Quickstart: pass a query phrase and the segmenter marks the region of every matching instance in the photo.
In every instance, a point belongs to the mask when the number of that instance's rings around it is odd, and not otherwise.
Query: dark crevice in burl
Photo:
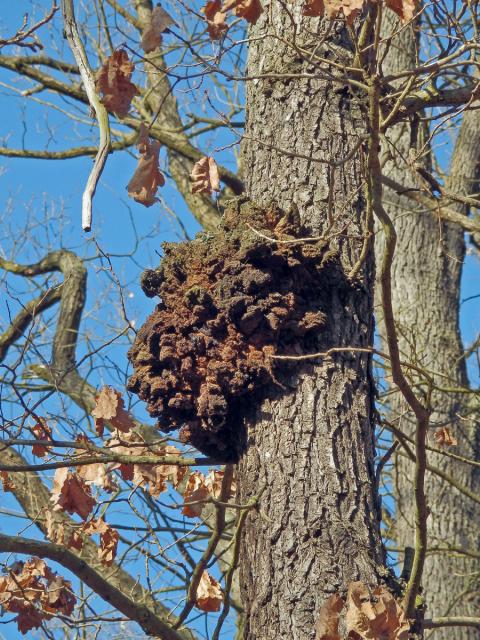
[[[215,233],[201,234],[190,243],[164,243],[164,256],[158,269],[146,271],[142,277],[142,288],[148,297],[160,296],[160,302],[141,328],[129,353],[134,370],[127,387],[146,402],[150,415],[157,418],[159,427],[164,433],[179,429],[180,439],[219,461],[236,461],[241,451],[243,417],[268,394],[288,392],[293,364],[270,358],[275,353],[300,355],[318,348],[329,325],[328,312],[334,288],[337,295],[346,286],[351,289],[335,256],[324,242],[289,242],[305,233],[294,214],[285,214],[275,206],[261,209],[248,201],[234,200],[227,208],[219,228]]]

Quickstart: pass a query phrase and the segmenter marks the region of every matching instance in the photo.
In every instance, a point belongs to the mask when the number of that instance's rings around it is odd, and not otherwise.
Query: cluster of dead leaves
[[[346,601],[338,595],[332,595],[322,607],[316,625],[316,640],[342,640],[339,633],[340,615],[345,608],[343,619],[346,639],[355,638],[362,640],[378,640],[384,638],[390,640],[407,640],[411,626],[399,604],[385,586],[379,586],[372,589],[361,582],[351,582],[348,587],[348,591]]]
[[[212,40],[220,39],[228,29],[228,25],[226,23],[226,19],[228,11],[232,10],[234,15],[245,18],[251,24],[255,24],[263,10],[262,6],[259,0],[227,0],[224,4],[219,0],[210,0],[203,9],[207,23],[207,28],[209,35]]]
[[[219,611],[224,599],[223,592],[221,591],[220,584],[206,571],[204,571],[201,577],[197,590],[195,606],[205,612],[215,612]]]
[[[208,499],[212,497],[216,499],[220,498],[224,475],[224,471],[214,470],[210,470],[206,476],[200,472],[194,472],[190,474],[184,493],[184,506],[182,512],[186,517],[195,517],[200,516],[205,505]],[[234,495],[236,490],[234,481],[232,481],[227,493],[226,500]]]
[[[342,13],[348,24],[352,24],[354,20],[360,13],[364,7],[369,2],[377,0],[307,0],[303,10],[304,15],[315,17],[326,16],[331,19],[338,18]],[[416,0],[385,0],[385,5],[395,12],[399,16],[403,23],[409,22],[415,16]]]
[[[40,627],[43,621],[59,614],[67,616],[72,614],[76,603],[76,599],[71,589],[71,583],[55,573],[41,559],[34,557],[24,563],[17,562],[11,567],[7,576],[0,578],[0,605],[6,611],[17,614],[16,621],[20,632],[24,635],[32,629]]]

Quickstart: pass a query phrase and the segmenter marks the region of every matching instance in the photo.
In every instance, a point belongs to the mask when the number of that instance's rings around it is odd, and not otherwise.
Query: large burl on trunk
[[[274,205],[261,209],[247,200],[235,200],[229,204],[219,228],[216,233],[202,234],[191,243],[164,244],[164,257],[158,269],[145,271],[142,280],[143,291],[150,297],[159,296],[161,301],[140,330],[129,355],[135,369],[128,387],[146,401],[150,414],[158,419],[159,428],[166,432],[178,429],[183,440],[219,461],[238,460],[245,442],[243,432],[245,415],[266,396],[289,394],[295,388],[286,382],[297,362],[277,359],[278,354],[297,356],[317,350],[322,346],[321,336],[333,332],[328,311],[335,298],[346,304],[354,291],[362,298],[364,290],[346,280],[335,252],[329,250],[328,242],[319,240],[298,241],[303,228],[294,212],[285,213]]]

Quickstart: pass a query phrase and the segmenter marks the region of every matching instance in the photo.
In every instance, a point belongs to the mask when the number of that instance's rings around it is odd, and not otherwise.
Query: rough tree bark
[[[319,608],[330,594],[344,589],[349,581],[356,579],[376,583],[383,559],[375,485],[372,406],[373,392],[370,355],[346,351],[304,366],[282,395],[264,402],[261,407],[253,407],[246,437],[247,447],[239,466],[240,497],[243,503],[261,493],[260,509],[248,516],[241,555],[242,601],[246,609],[245,638],[266,640],[282,638],[312,639]],[[285,210],[297,207],[301,220],[313,235],[327,231],[329,215],[335,219],[334,232],[349,224],[347,233],[337,236],[330,246],[337,250],[343,271],[347,275],[359,257],[366,229],[359,154],[334,168],[329,162],[346,158],[365,131],[364,119],[351,93],[344,86],[329,81],[290,77],[276,80],[255,80],[248,83],[246,128],[242,163],[248,196],[263,207],[274,201]],[[322,351],[331,347],[365,347],[372,344],[373,320],[372,308],[373,256],[368,255],[355,286],[346,287],[331,298],[326,329],[317,345]],[[304,58],[281,40],[295,36],[289,16],[283,5],[273,2],[251,32],[247,74],[299,74],[313,69]],[[309,52],[318,44],[322,25],[310,20],[297,25],[297,44]],[[348,56],[345,32],[331,30],[319,55],[332,55],[332,47]]]
[[[464,232],[459,226],[441,223],[432,215],[421,213],[421,208],[412,209],[412,201],[386,188],[385,193],[385,207],[394,222],[397,233],[397,247],[392,270],[393,302],[402,356],[406,361],[413,361],[434,372],[435,383],[444,387],[468,387],[464,353],[459,327],[460,285],[462,266],[465,253]],[[474,557],[432,553],[427,557],[423,579],[428,618],[449,615],[474,615],[479,606],[478,575],[480,568],[480,556]],[[434,548],[463,548],[478,553],[478,506],[439,478],[428,473],[426,490],[431,511],[428,521],[429,547]],[[448,424],[459,443],[454,453],[478,459],[480,450],[479,441],[472,418],[465,419],[468,412],[466,396],[437,391],[433,393],[430,444],[434,445],[433,430]],[[391,144],[384,148],[384,174],[407,187],[419,188],[418,178],[406,162],[425,144],[426,138],[420,125],[417,138],[409,123],[400,123],[387,134]],[[398,455],[395,468],[396,522],[395,537],[399,547],[414,546],[414,495],[412,481],[413,463],[402,455]],[[465,129],[470,132],[470,140],[479,139],[472,131],[472,117],[478,119],[478,112],[468,112],[453,157],[449,189],[465,195],[471,193],[478,162],[478,148],[468,142]],[[414,27],[410,26],[399,33],[394,39],[383,68],[385,75],[416,67],[417,48]],[[478,470],[453,459],[429,452],[429,462],[478,494],[480,487]],[[433,637],[437,640],[472,640],[478,637],[478,629],[454,627],[434,630]],[[391,402],[392,414],[398,427],[412,436],[414,420],[397,396]],[[391,33],[399,22],[387,14],[385,33]],[[428,143],[421,162],[429,168],[430,162]],[[375,248],[381,253],[384,246],[380,236]]]

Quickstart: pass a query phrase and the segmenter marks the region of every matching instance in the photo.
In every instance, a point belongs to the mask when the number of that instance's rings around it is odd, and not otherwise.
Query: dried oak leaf
[[[103,435],[105,421],[109,423],[115,428],[125,433],[129,432],[134,426],[134,422],[129,412],[124,409],[124,402],[120,392],[108,386],[104,386],[97,395],[95,407],[92,411],[92,415],[95,419],[95,426],[99,436]]]
[[[105,522],[102,518],[85,523],[83,530],[86,535],[91,535],[100,534],[100,546],[98,549],[98,556],[103,565],[109,566],[112,564],[116,556],[117,547],[119,538],[118,532]]]
[[[44,418],[39,418],[38,421],[32,429],[33,434],[36,440],[45,441],[52,441],[52,431]],[[32,454],[38,457],[43,457],[51,450],[47,445],[39,444],[35,444],[32,448]]]
[[[415,14],[416,6],[415,0],[385,0],[386,5],[398,15],[404,24],[412,20]]]
[[[347,637],[357,637],[355,633],[363,640],[378,640],[384,638],[390,640],[408,640],[410,625],[403,610],[390,592],[382,585],[371,590],[361,582],[353,582],[348,585],[347,608],[345,619],[347,630]]]
[[[233,9],[234,14],[247,20],[251,24],[255,24],[263,11],[263,9],[260,0],[228,0],[223,9],[224,12],[228,10]]]
[[[63,511],[71,514],[75,513],[85,520],[95,505],[95,501],[92,497],[90,487],[76,473],[72,473],[66,468],[58,468],[55,473],[53,487],[50,500],[53,504],[53,511]]]
[[[212,157],[205,156],[195,163],[190,177],[193,183],[192,188],[192,193],[206,193],[212,196],[212,191],[220,191],[220,181],[218,169],[216,162]]]
[[[434,434],[434,438],[439,446],[456,446],[458,443],[457,439],[453,436],[449,427],[443,427],[436,430]]]
[[[344,606],[344,601],[339,595],[334,594],[327,600],[321,608],[319,614],[315,627],[316,631],[315,640],[341,640],[339,633],[339,616]]]
[[[188,517],[195,517],[201,515],[204,505],[201,501],[205,501],[210,495],[210,490],[207,485],[205,476],[199,472],[194,472],[190,474],[184,493],[184,499],[185,503],[183,508],[182,513]],[[199,504],[188,504],[191,503],[198,503]]]
[[[225,23],[226,17],[226,13],[222,10],[222,6],[220,0],[210,0],[203,9],[207,23],[207,28],[209,35],[212,40],[220,39],[227,30],[229,26]]]
[[[99,94],[103,94],[101,101],[108,110],[116,114],[118,118],[123,118],[128,114],[133,97],[139,94],[138,88],[131,82],[131,78],[134,68],[133,63],[129,61],[127,52],[123,49],[115,50],[97,72],[96,77],[96,90]]]
[[[145,53],[151,53],[161,45],[162,41],[162,33],[172,25],[176,23],[167,12],[158,4],[152,11],[149,26],[144,30],[141,41],[141,46]]]
[[[6,492],[13,492],[15,488],[15,485],[6,471],[0,471],[0,479],[2,483],[3,490]]]
[[[155,197],[159,186],[165,185],[165,179],[159,168],[159,162],[160,142],[149,139],[147,127],[142,123],[140,127],[139,136],[137,147],[140,153],[140,157],[135,172],[127,186],[128,195],[141,204],[147,207],[151,206],[159,200]]]
[[[351,24],[355,18],[360,12],[363,7],[365,0],[307,0],[307,2],[304,6],[303,10],[303,14],[307,16],[321,16],[326,15],[329,19],[337,18],[342,12],[348,24]]]
[[[196,600],[196,607],[206,612],[215,612],[219,611],[223,601],[223,595],[218,582],[205,571],[204,570],[197,589]]]

